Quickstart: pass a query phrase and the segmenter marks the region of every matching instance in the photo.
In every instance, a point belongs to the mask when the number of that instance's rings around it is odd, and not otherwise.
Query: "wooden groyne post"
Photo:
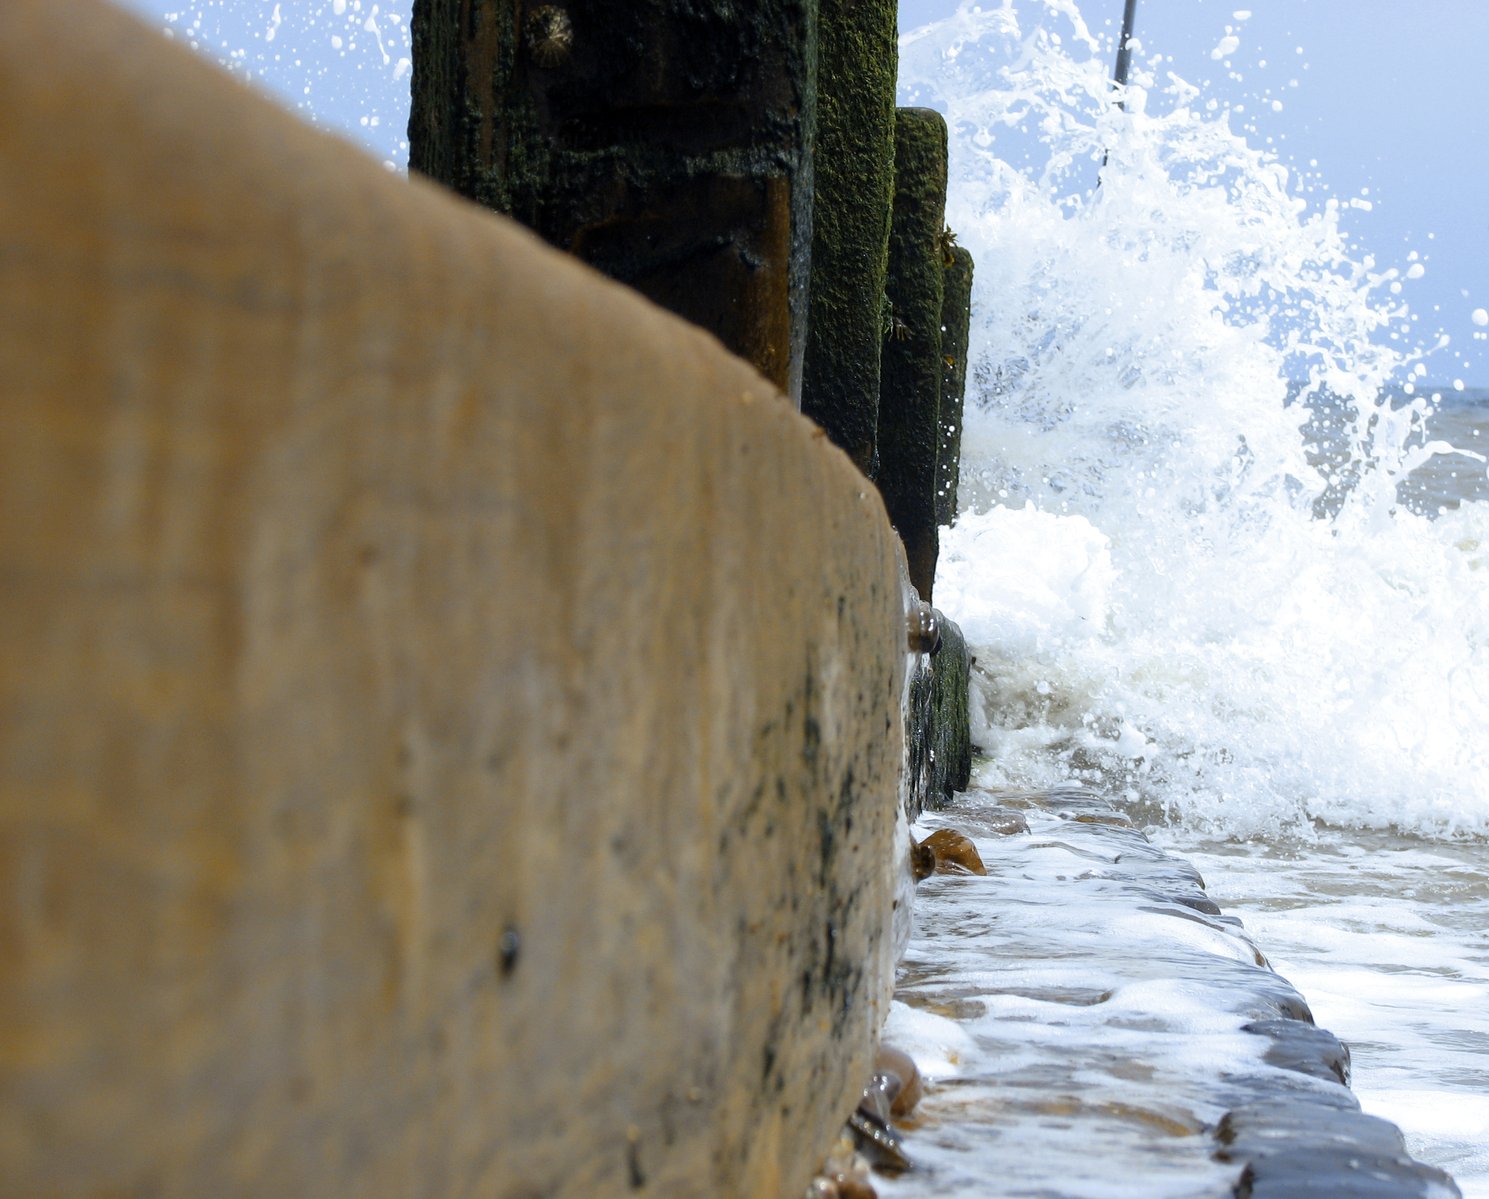
[[[0,27],[0,848],[0,1196],[348,1196],[798,1195],[862,1088],[890,987],[907,656],[899,547],[872,486],[758,373],[697,330],[504,221],[311,130],[103,2],[6,0]]]

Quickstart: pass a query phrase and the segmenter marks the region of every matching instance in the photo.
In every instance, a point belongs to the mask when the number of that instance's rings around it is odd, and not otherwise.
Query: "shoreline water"
[[[1198,865],[1218,902],[1241,917],[1276,965],[1307,994],[1317,1017],[1350,1044],[1355,1070],[1354,1088],[1365,1110],[1399,1124],[1414,1155],[1453,1173],[1466,1199],[1489,1199],[1489,930],[1489,876],[1480,842],[1448,842],[1392,833],[1332,831],[1328,840],[1312,846],[1204,841],[1177,830],[1161,830],[1154,839]]]
[[[927,1093],[905,1145],[919,1169],[876,1184],[884,1199],[924,1199],[961,1194],[997,1178],[1000,1194],[1086,1199],[1207,1199],[1244,1194],[1303,1197],[1334,1186],[1356,1196],[1450,1196],[1458,1193],[1444,1173],[1408,1159],[1394,1130],[1364,1112],[1346,1086],[1349,1056],[1330,1033],[1314,1025],[1304,996],[1269,967],[1241,922],[1211,901],[1194,866],[1155,845],[1103,800],[1078,786],[1037,793],[973,788],[957,805],[922,822],[970,834],[988,866],[988,876],[938,875],[922,885],[914,934],[885,1036],[912,1052],[927,1080]],[[1008,833],[1010,810],[1024,818],[1028,831]]]

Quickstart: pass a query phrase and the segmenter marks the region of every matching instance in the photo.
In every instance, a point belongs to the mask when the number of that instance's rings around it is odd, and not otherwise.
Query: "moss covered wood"
[[[867,475],[874,472],[879,395],[882,316],[893,186],[896,67],[896,5],[893,0],[820,0],[820,33],[809,328],[802,395],[802,411],[818,423]]]
[[[483,205],[511,215],[548,240],[709,331],[798,400],[805,343],[811,227],[811,136],[815,124],[816,0],[758,0],[747,6],[723,0],[580,0],[538,5],[512,0],[415,0],[412,18],[414,70],[410,134],[410,165]]]
[[[964,399],[970,327],[970,310],[973,275],[973,261],[969,250],[943,241],[943,261],[945,265],[945,285],[941,320],[943,368],[939,410],[940,436],[937,461],[936,517],[938,525],[950,525],[956,518],[961,437],[964,414]]]
[[[882,357],[878,439],[879,469],[876,479],[891,520],[904,542],[911,580],[924,601],[931,600],[938,549],[935,503],[937,450],[940,442],[939,400],[943,370],[941,320],[946,272],[941,251],[947,174],[947,128],[939,112],[921,108],[898,109],[895,130],[895,184],[890,241],[887,292],[890,310]]]
[[[940,612],[935,613],[940,642],[937,653],[920,655],[912,660],[905,715],[907,754],[907,814],[912,821],[925,811],[946,807],[955,792],[967,790],[970,783],[972,758],[969,716],[969,693],[972,659],[960,628]]]
[[[971,656],[960,627],[942,615],[938,622],[942,640],[941,649],[932,660],[931,729],[931,781],[927,804],[938,808],[949,802],[954,792],[967,790],[970,782],[972,759],[969,714],[969,699]]]

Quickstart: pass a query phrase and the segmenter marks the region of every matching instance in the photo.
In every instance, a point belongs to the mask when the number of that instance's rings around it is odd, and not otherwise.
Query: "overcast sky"
[[[1348,209],[1347,227],[1380,267],[1410,268],[1414,251],[1426,272],[1403,280],[1403,296],[1418,315],[1425,342],[1439,327],[1451,337],[1451,347],[1428,361],[1432,380],[1489,387],[1489,336],[1472,323],[1471,313],[1489,302],[1489,158],[1480,126],[1489,108],[1482,83],[1489,52],[1489,0],[1173,0],[1138,0],[1136,32],[1144,53],[1172,56],[1171,69],[1226,102],[1245,105],[1238,120],[1254,127],[1252,143],[1267,145],[1294,169],[1318,178],[1330,194],[1369,206]],[[308,117],[353,136],[386,162],[404,165],[408,97],[408,0],[116,0],[239,69]],[[955,11],[957,0],[901,0],[901,31]],[[1116,35],[1123,0],[1078,0],[1092,30]],[[1217,57],[1229,35],[1239,43]]]

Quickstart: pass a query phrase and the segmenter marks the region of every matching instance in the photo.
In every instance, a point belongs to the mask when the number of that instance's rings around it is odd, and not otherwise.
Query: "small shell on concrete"
[[[888,1122],[879,1120],[861,1107],[849,1116],[848,1125],[852,1131],[857,1151],[865,1157],[875,1170],[896,1175],[910,1168],[910,1163],[897,1135]],[[841,1192],[843,1180],[840,1175],[838,1181]]]
[[[523,33],[529,59],[536,66],[543,69],[551,69],[561,65],[570,57],[573,45],[573,24],[568,14],[561,6],[546,4],[533,9],[523,24]]]

